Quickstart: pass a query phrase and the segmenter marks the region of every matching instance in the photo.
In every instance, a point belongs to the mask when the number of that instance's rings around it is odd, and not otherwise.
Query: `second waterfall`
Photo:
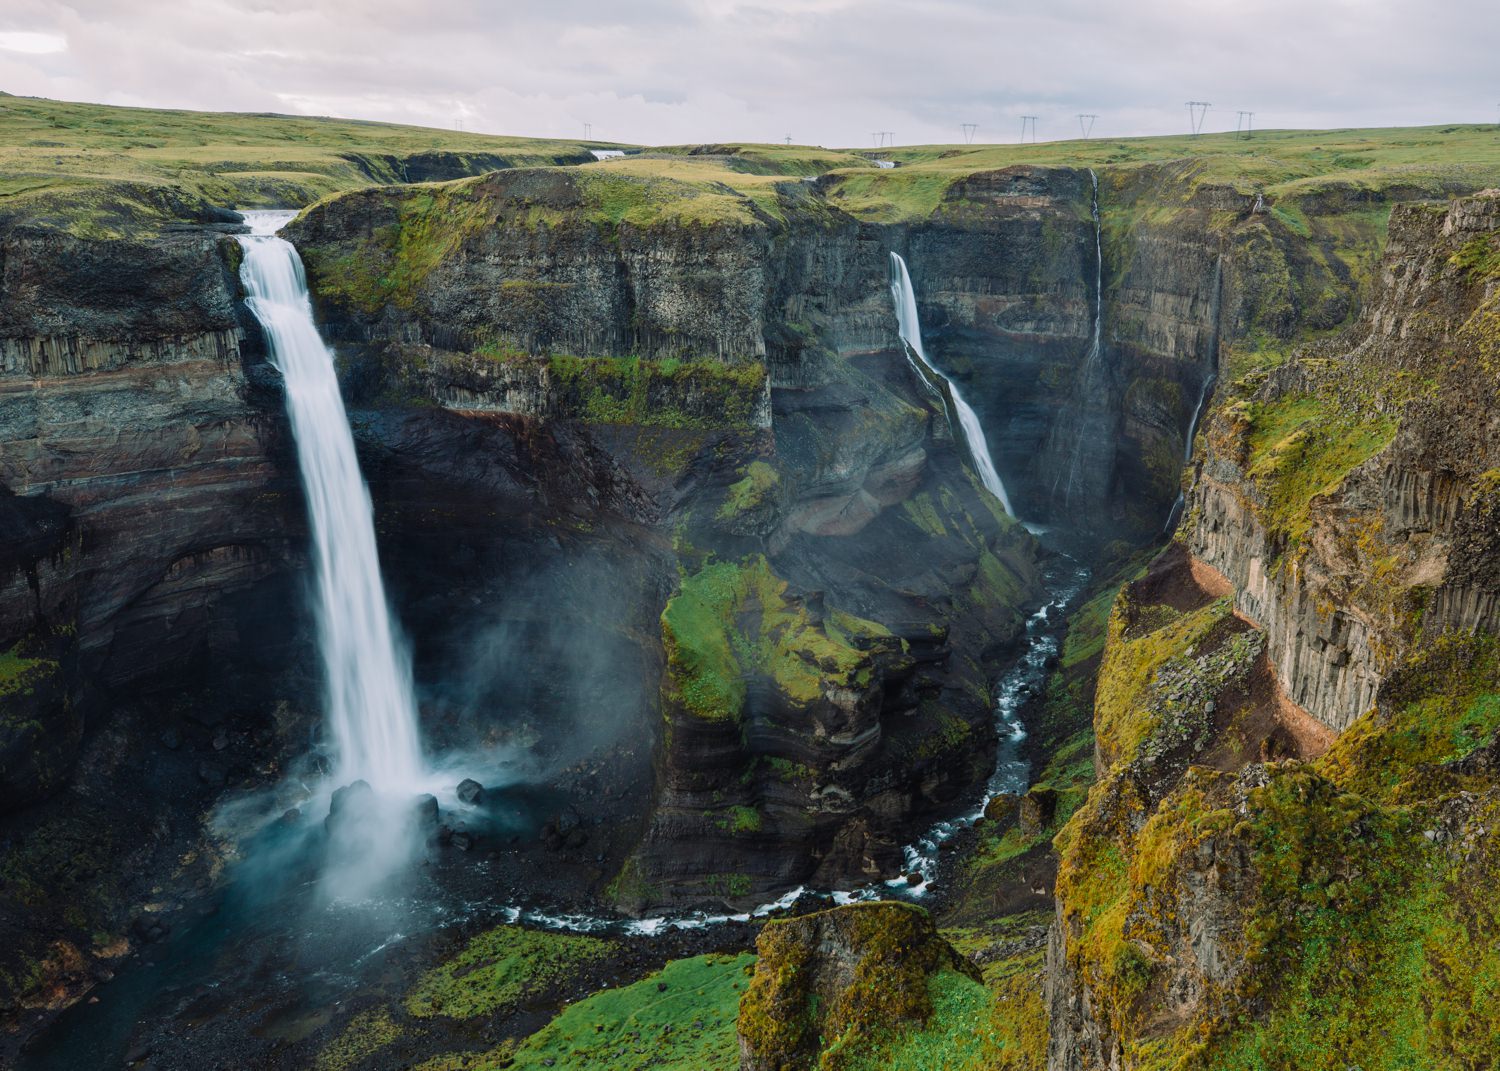
[[[316,622],[327,689],[327,717],[337,751],[337,776],[342,783],[364,779],[379,793],[413,793],[420,790],[423,763],[408,654],[392,622],[379,566],[369,493],[362,477],[331,354],[317,332],[300,257],[291,244],[275,235],[295,214],[288,212],[246,212],[252,234],[239,238],[244,251],[241,273],[249,307],[265,331],[273,364],[282,374],[312,532]]]
[[[999,500],[1008,515],[1016,516],[1003,484],[994,465],[983,429],[976,413],[963,397],[956,385],[935,368],[927,357],[922,343],[920,325],[914,290],[904,258],[894,252],[890,252],[890,287],[897,317],[899,334],[906,347],[908,359],[923,382],[942,397],[945,408],[951,409],[950,422],[969,455],[982,484]]]

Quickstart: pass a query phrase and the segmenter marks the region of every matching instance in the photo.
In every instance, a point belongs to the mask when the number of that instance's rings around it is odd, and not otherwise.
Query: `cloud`
[[[65,51],[67,47],[67,40],[59,34],[18,31],[0,31],[0,51],[7,51],[25,54],[42,55]]]
[[[1077,112],[1098,113],[1094,137],[1184,131],[1187,99],[1213,101],[1204,129],[1233,128],[1236,110],[1254,110],[1258,127],[1388,125],[1495,120],[1497,95],[1488,49],[1500,34],[1500,6],[1478,0],[1436,0],[1420,19],[1401,0],[1243,0],[1232,5],[1166,0],[1052,0],[1042,5],[999,0],[642,0],[629,4],[599,0],[452,0],[436,10],[390,0],[12,0],[0,22],[0,86],[11,92],[156,106],[344,115],[513,134],[577,137],[588,121],[596,138],[652,143],[741,139],[860,146],[873,130],[895,130],[898,143],[958,141],[965,121],[979,124],[978,141],[1015,141],[1023,114],[1038,114],[1041,138],[1075,136]]]

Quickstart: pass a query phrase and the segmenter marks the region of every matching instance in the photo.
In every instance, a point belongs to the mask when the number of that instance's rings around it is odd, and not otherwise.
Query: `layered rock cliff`
[[[985,495],[961,464],[941,411],[926,404],[896,351],[884,250],[852,220],[840,219],[796,182],[766,202],[680,184],[549,172],[504,174],[434,191],[373,191],[318,207],[295,226],[327,324],[345,343],[351,386],[367,401],[420,398],[473,421],[503,412],[582,432],[626,472],[641,496],[635,519],[674,549],[677,582],[642,591],[637,604],[659,614],[661,724],[655,800],[638,847],[607,890],[631,909],[685,898],[742,903],[808,881],[835,885],[893,874],[902,836],[985,778],[993,751],[988,672],[1018,633],[1026,604],[1039,593],[1033,541]]]
[[[1048,968],[1052,1068],[1291,1066],[1461,1066],[1494,1020],[1481,995],[1495,985],[1495,914],[1469,893],[1493,879],[1494,735],[1500,725],[1495,650],[1496,293],[1500,198],[1490,193],[1444,206],[1398,206],[1373,295],[1358,324],[1342,335],[1299,351],[1282,367],[1235,377],[1209,423],[1180,543],[1116,603],[1095,712],[1100,783],[1056,843],[1062,858]]]

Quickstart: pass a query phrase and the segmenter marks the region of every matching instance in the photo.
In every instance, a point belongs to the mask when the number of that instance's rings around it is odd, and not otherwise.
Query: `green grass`
[[[1267,500],[1262,516],[1268,528],[1295,541],[1303,537],[1311,520],[1309,507],[1314,496],[1335,491],[1353,469],[1383,449],[1395,435],[1398,422],[1385,414],[1356,412],[1315,395],[1291,395],[1269,402],[1248,406],[1250,461],[1249,474]]]
[[[588,149],[605,143],[502,137],[402,125],[296,116],[128,108],[0,95],[0,217],[21,213],[30,222],[51,223],[88,236],[108,237],[133,227],[158,226],[180,218],[196,199],[227,207],[303,205],[328,194],[374,184],[401,181],[404,163],[421,154],[446,153],[472,159],[474,172],[497,166],[530,166],[590,160]]]
[[[1045,167],[1086,167],[1122,174],[1146,167],[1184,162],[1182,173],[1192,187],[1209,184],[1229,186],[1246,193],[1263,192],[1285,215],[1292,230],[1307,228],[1301,199],[1334,191],[1360,194],[1399,186],[1439,198],[1500,183],[1500,144],[1491,125],[1450,125],[1441,127],[1258,131],[1249,140],[1230,134],[1060,141],[1032,144],[970,146],[930,145],[881,150],[881,155],[905,165],[890,171],[839,173],[829,198],[861,219],[892,220],[932,215],[952,183],[974,172],[1023,164]]]
[[[550,1068],[554,1071],[593,1068],[623,1071],[650,1068],[660,1071],[700,1071],[738,1066],[735,1023],[740,996],[748,983],[748,971],[755,961],[753,954],[700,956],[668,963],[661,971],[623,988],[603,990],[571,1006],[514,1051],[514,1068]]]
[[[473,937],[459,953],[423,975],[403,1001],[408,1014],[421,1018],[435,1016],[465,1019],[517,1007],[547,987],[564,985],[617,950],[613,942],[598,938],[522,928],[518,926],[502,926]]]
[[[997,1066],[1000,1052],[1006,1047],[1001,1025],[996,1023],[993,1013],[995,998],[988,988],[955,971],[941,971],[929,981],[932,1015],[921,1027],[900,1032],[882,1042],[860,1044],[840,1052],[834,1065],[842,1071],[989,1071]]]

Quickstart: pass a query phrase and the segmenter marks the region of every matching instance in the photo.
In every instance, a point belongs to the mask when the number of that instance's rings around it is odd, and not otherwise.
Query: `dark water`
[[[174,931],[120,964],[115,979],[93,990],[98,1003],[82,1002],[67,1010],[25,1048],[17,1064],[18,1071],[85,1071],[121,1067],[258,1067],[274,1053],[298,1045],[328,1024],[352,995],[404,990],[411,963],[442,929],[494,913],[483,892],[506,893],[494,860],[459,857],[433,850],[369,901],[351,902],[331,900],[321,880],[326,841],[320,820],[274,824],[241,845],[241,861],[232,865],[223,888],[211,898],[169,917]],[[543,816],[558,809],[556,794],[542,788],[509,790],[490,812],[467,815],[466,826],[492,842],[510,835],[534,838]]]

